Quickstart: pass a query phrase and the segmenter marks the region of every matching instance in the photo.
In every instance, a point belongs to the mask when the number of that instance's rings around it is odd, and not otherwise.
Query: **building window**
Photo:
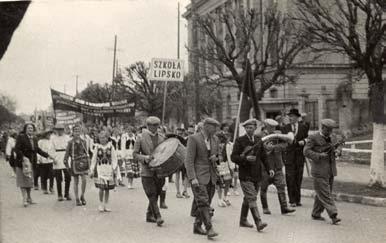
[[[275,88],[271,88],[269,92],[270,92],[270,98],[278,98],[278,90]]]

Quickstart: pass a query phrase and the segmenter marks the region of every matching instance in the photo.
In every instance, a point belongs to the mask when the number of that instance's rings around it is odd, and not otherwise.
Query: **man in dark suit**
[[[146,119],[147,130],[145,128],[140,137],[135,141],[133,154],[134,158],[140,162],[141,166],[141,179],[142,183],[145,193],[148,198],[149,202],[146,215],[146,222],[155,223],[160,227],[164,222],[161,216],[159,208],[157,203],[158,199],[161,195],[163,187],[165,183],[165,178],[158,178],[155,171],[150,169],[149,164],[153,158],[152,154],[155,148],[166,139],[162,134],[158,133],[158,128],[160,124],[160,119],[153,116],[151,116]]]
[[[215,165],[218,160],[219,148],[219,143],[218,138],[214,136],[216,130],[220,124],[219,122],[211,118],[204,119],[203,130],[193,135],[189,136],[187,146],[187,152],[185,161],[185,165],[188,179],[191,183],[194,196],[194,204],[196,205],[197,209],[194,215],[196,216],[193,229],[193,233],[202,235],[206,235],[209,239],[217,236],[219,234],[214,231],[211,221],[210,210],[210,205],[215,192],[215,187],[217,179],[216,169]],[[202,223],[204,223],[206,229],[206,233],[201,227]],[[195,205],[191,206],[195,209]]]
[[[332,195],[332,191],[334,176],[337,176],[337,171],[335,159],[335,147],[332,142],[330,136],[334,127],[338,127],[333,119],[325,119],[321,121],[322,127],[322,132],[311,135],[307,140],[306,146],[304,148],[304,153],[307,158],[311,159],[311,172],[314,182],[314,189],[316,194],[312,214],[312,218],[315,220],[325,220],[321,215],[325,208],[332,221],[333,224],[337,224],[342,220],[337,217],[337,210]]]
[[[247,221],[248,211],[250,210],[257,228],[259,232],[264,229],[267,225],[266,223],[262,222],[257,206],[257,195],[259,191],[260,184],[263,175],[262,172],[263,164],[271,178],[274,176],[274,172],[270,167],[270,165],[267,160],[267,156],[262,142],[259,137],[254,135],[257,126],[257,122],[254,118],[242,123],[246,131],[246,134],[236,139],[231,157],[231,160],[239,166],[239,175],[240,183],[244,196],[240,216],[240,227],[254,227]]]
[[[286,175],[286,180],[287,188],[288,192],[289,202],[292,207],[302,206],[301,201],[301,186],[303,177],[303,173],[305,160],[303,153],[303,149],[305,144],[305,140],[308,136],[308,128],[304,124],[299,122],[300,112],[296,109],[291,109],[287,115],[289,116],[290,124],[285,125],[282,132],[285,134],[291,132],[294,134],[295,138],[292,144],[289,144],[286,151],[285,150],[284,160]]]

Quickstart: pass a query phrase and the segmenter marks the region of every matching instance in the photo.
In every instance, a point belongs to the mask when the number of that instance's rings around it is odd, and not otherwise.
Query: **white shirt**
[[[67,147],[68,143],[71,139],[68,135],[64,134],[61,136],[59,136],[55,134],[53,134],[50,139],[51,142],[53,147],[54,155],[51,157],[54,157],[55,161],[53,165],[53,169],[65,169],[64,161],[65,151]]]
[[[9,137],[7,142],[6,149],[6,154],[7,156],[11,156],[11,152],[12,150],[15,146],[16,141],[13,137]]]
[[[295,124],[291,124],[292,130],[294,133],[294,135],[296,135],[298,131],[298,127],[299,125],[297,121]]]

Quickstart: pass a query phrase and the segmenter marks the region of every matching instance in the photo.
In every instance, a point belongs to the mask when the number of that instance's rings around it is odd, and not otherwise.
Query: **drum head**
[[[159,166],[169,159],[176,151],[180,143],[180,141],[176,138],[170,138],[168,139],[167,139],[156,147],[153,153],[153,155],[154,159],[149,163],[150,167],[157,167]]]

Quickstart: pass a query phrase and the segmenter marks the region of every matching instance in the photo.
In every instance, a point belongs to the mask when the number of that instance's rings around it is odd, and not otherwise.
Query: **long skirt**
[[[17,187],[26,188],[32,188],[33,186],[33,176],[31,177],[27,177],[23,172],[22,168],[16,167],[16,183]]]

